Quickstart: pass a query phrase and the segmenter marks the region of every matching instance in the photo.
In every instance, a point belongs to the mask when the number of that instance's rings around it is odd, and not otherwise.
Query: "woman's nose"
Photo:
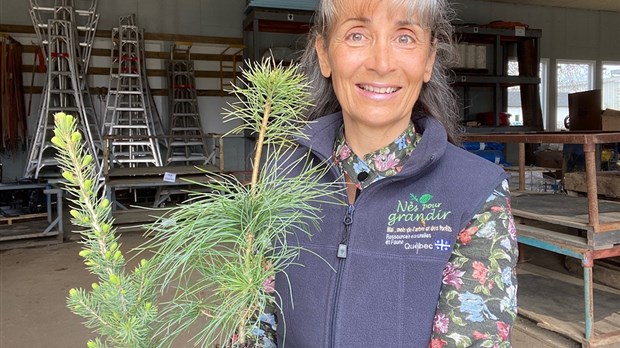
[[[369,60],[370,62],[370,68],[381,74],[389,72],[392,68],[393,51],[392,53],[389,43],[382,40],[374,42],[371,52],[370,51],[371,56]]]

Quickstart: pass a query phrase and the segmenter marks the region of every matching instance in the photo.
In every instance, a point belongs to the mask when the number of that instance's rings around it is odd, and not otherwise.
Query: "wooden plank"
[[[597,176],[596,180],[597,184],[597,191],[599,195],[611,197],[620,197],[620,171],[605,171],[601,172],[597,172]],[[586,180],[584,172],[571,172],[564,174],[564,185],[567,190],[586,193],[587,189]]]
[[[46,234],[40,233],[21,234],[17,234],[8,236],[0,236],[0,241],[2,242],[6,241],[21,240],[35,238],[47,237],[56,236],[58,235],[58,231],[52,231]]]
[[[592,268],[593,278],[594,281],[611,287],[616,289],[620,289],[620,267],[610,262],[611,259],[594,260],[594,267]],[[568,271],[576,276],[581,276],[583,273],[583,269],[580,261],[571,257],[564,259],[564,265]]]
[[[229,96],[230,94],[226,91],[218,90],[220,89],[215,90],[197,89],[197,96]],[[25,85],[23,89],[25,93],[41,94],[43,89],[41,86],[37,86],[31,87]],[[169,96],[169,89],[157,89],[151,88],[151,94],[155,96]],[[107,95],[107,88],[90,88],[91,95]]]
[[[242,55],[238,54],[234,55],[230,54],[213,54],[195,53],[191,53],[191,60],[196,61],[224,61],[229,62],[234,60],[239,62]],[[157,59],[170,59],[170,52],[162,51],[145,51],[144,53],[146,58]],[[98,56],[111,57],[111,50],[102,48],[93,48],[91,52],[91,56]],[[40,47],[36,45],[23,45],[22,47],[24,53],[34,53]],[[185,59],[185,55],[175,54],[175,58],[181,59]],[[23,68],[29,67],[28,65],[23,65]],[[30,69],[32,69],[31,65]],[[25,70],[30,71],[32,70]]]
[[[108,171],[107,177],[141,176],[162,176],[166,173],[174,173],[178,175],[193,174],[206,174],[207,172],[216,173],[221,172],[217,166],[209,165],[179,165],[177,166],[149,167],[123,168],[110,168]]]
[[[226,45],[237,45],[235,46],[243,45],[243,38],[194,35],[171,34],[165,33],[156,33],[144,32],[144,40],[165,41],[177,42],[175,41],[198,43]],[[34,27],[29,25],[0,24],[0,32],[31,34],[35,35]],[[111,38],[111,30],[97,30],[94,36],[98,37]]]
[[[524,194],[514,194],[512,198],[513,214],[517,217],[541,221],[558,225],[591,231],[592,227],[588,225],[588,220],[587,199],[584,197],[575,197],[559,194],[547,194],[528,193]],[[620,221],[620,203],[611,201],[599,200],[598,204],[599,208],[599,220],[607,222]]]
[[[584,327],[583,279],[564,274],[531,264],[521,263],[518,267],[519,291],[518,296],[519,314],[538,322],[539,326],[566,336],[583,343],[585,334]],[[617,305],[620,301],[620,291],[607,286],[594,283],[593,287],[595,304],[595,316],[593,342],[605,342],[606,344],[620,342],[620,334],[618,330],[620,326],[620,309]]]
[[[533,166],[527,166],[523,169],[527,172],[544,172],[542,173],[549,172],[554,173],[558,171],[560,169],[556,168],[547,167]],[[503,167],[505,171],[512,172],[518,172],[520,167],[516,166],[505,166],[507,167]]]
[[[602,131],[573,131],[569,132],[561,131],[554,132],[542,131],[538,131],[516,132],[512,133],[503,131],[505,132],[481,133],[472,133],[464,134],[463,139],[467,141],[484,142],[517,143],[531,143],[535,144],[550,143],[575,144],[592,144],[615,143],[620,142],[620,132]]]
[[[37,213],[33,214],[27,214],[14,216],[4,217],[0,217],[0,222],[5,222],[9,225],[13,225],[13,222],[43,218],[47,218],[48,214],[46,213]]]
[[[583,252],[589,249],[586,238],[557,231],[553,231],[548,229],[540,228],[533,226],[517,223],[516,226],[517,232],[519,236],[524,236],[555,244],[562,247],[574,247],[576,252]]]
[[[112,179],[106,182],[106,185],[112,188],[136,188],[140,187],[142,188],[147,187],[154,188],[164,186],[185,186],[192,185],[196,183],[207,183],[216,180],[214,177],[205,175],[186,175],[177,177],[175,182],[170,182],[164,181],[162,177],[132,177]]]
[[[230,71],[215,71],[195,70],[195,78],[218,78],[223,77],[227,79],[232,79],[237,75]],[[89,75],[110,75],[110,67],[89,67],[88,72]],[[167,71],[163,69],[147,69],[147,77],[167,77]],[[33,65],[23,65],[22,67],[23,71],[33,71]]]

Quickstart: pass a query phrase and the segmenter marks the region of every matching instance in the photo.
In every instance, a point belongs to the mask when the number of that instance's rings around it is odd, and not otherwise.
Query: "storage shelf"
[[[531,84],[535,85],[540,84],[540,77],[507,76],[485,76],[469,74],[465,75],[461,75],[457,74],[456,79],[455,85],[466,84],[472,84],[491,85],[498,84],[503,87]]]
[[[525,29],[522,35],[520,34],[518,29],[513,29],[495,28],[484,26],[463,25],[465,26],[456,26],[454,31],[458,34],[470,34],[478,36],[482,35],[493,36],[501,36],[503,40],[510,41],[515,41],[520,39],[537,38],[542,38],[542,30],[536,29]]]
[[[265,39],[265,34],[271,34],[275,37],[285,38],[287,37],[282,35],[293,35],[299,37],[308,33],[313,22],[312,18],[313,11],[294,10],[256,7],[248,7],[243,23],[243,32],[244,44],[246,48],[244,52],[244,59],[254,61],[260,59],[263,51],[268,48],[272,48],[273,43]],[[286,45],[293,45],[299,40],[291,39]]]
[[[312,21],[312,12],[293,10],[280,10],[260,8],[250,8],[244,19],[243,24],[244,31],[264,32],[298,34],[304,34],[309,31]]]
[[[536,130],[543,130],[542,112],[539,94],[540,79],[538,75],[538,67],[540,60],[539,41],[542,36],[542,31],[538,29],[528,29],[524,27],[502,28],[483,26],[469,25],[465,26],[455,26],[455,38],[457,42],[478,46],[486,46],[483,57],[486,67],[476,64],[476,70],[469,67],[457,67],[453,69],[455,76],[453,87],[461,96],[463,103],[463,121],[476,120],[484,125],[494,127],[507,125],[500,115],[508,110],[508,87],[521,86],[521,114],[523,118],[523,124]],[[517,58],[519,65],[519,76],[508,76],[508,61],[513,57]],[[495,116],[491,123],[477,115],[492,112]]]

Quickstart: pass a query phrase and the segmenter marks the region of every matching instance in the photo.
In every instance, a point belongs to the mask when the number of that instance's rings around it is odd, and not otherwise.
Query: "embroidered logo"
[[[441,251],[449,251],[451,248],[451,246],[448,240],[443,239],[439,239],[435,241],[434,246],[435,244],[435,249]]]
[[[388,226],[392,226],[398,222],[418,222],[425,227],[427,222],[442,221],[446,219],[452,212],[441,209],[443,203],[431,203],[433,196],[429,194],[425,194],[419,197],[413,194],[410,194],[410,201],[404,200],[399,200],[397,204],[396,211],[388,216]],[[424,230],[428,231],[431,229],[426,229]]]
[[[433,202],[434,195],[427,193],[419,195],[410,193],[408,199],[397,200],[394,212],[388,215],[387,223],[385,244],[389,246],[398,246],[408,250],[414,251],[416,254],[422,251],[432,251],[449,252],[452,247],[450,241],[451,240],[436,238],[440,236],[434,234],[438,232],[444,232],[452,233],[452,226],[446,221],[453,212],[443,209],[443,202]]]

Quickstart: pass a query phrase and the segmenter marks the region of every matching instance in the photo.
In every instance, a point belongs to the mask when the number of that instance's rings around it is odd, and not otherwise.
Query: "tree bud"
[[[114,274],[110,274],[109,279],[112,284],[116,285],[120,284],[120,280],[118,276]]]
[[[89,154],[85,155],[82,161],[82,166],[86,166],[90,164],[92,162],[93,158],[93,156]]]
[[[71,138],[74,143],[79,143],[81,140],[81,133],[77,131],[72,133]]]
[[[62,112],[59,112],[54,115],[54,119],[56,123],[60,123],[64,121],[66,114]]]
[[[72,173],[68,171],[63,171],[62,176],[71,183],[74,183],[74,177]]]
[[[64,148],[65,147],[65,143],[62,140],[62,139],[57,136],[53,136],[51,140],[53,144],[60,148]]]

